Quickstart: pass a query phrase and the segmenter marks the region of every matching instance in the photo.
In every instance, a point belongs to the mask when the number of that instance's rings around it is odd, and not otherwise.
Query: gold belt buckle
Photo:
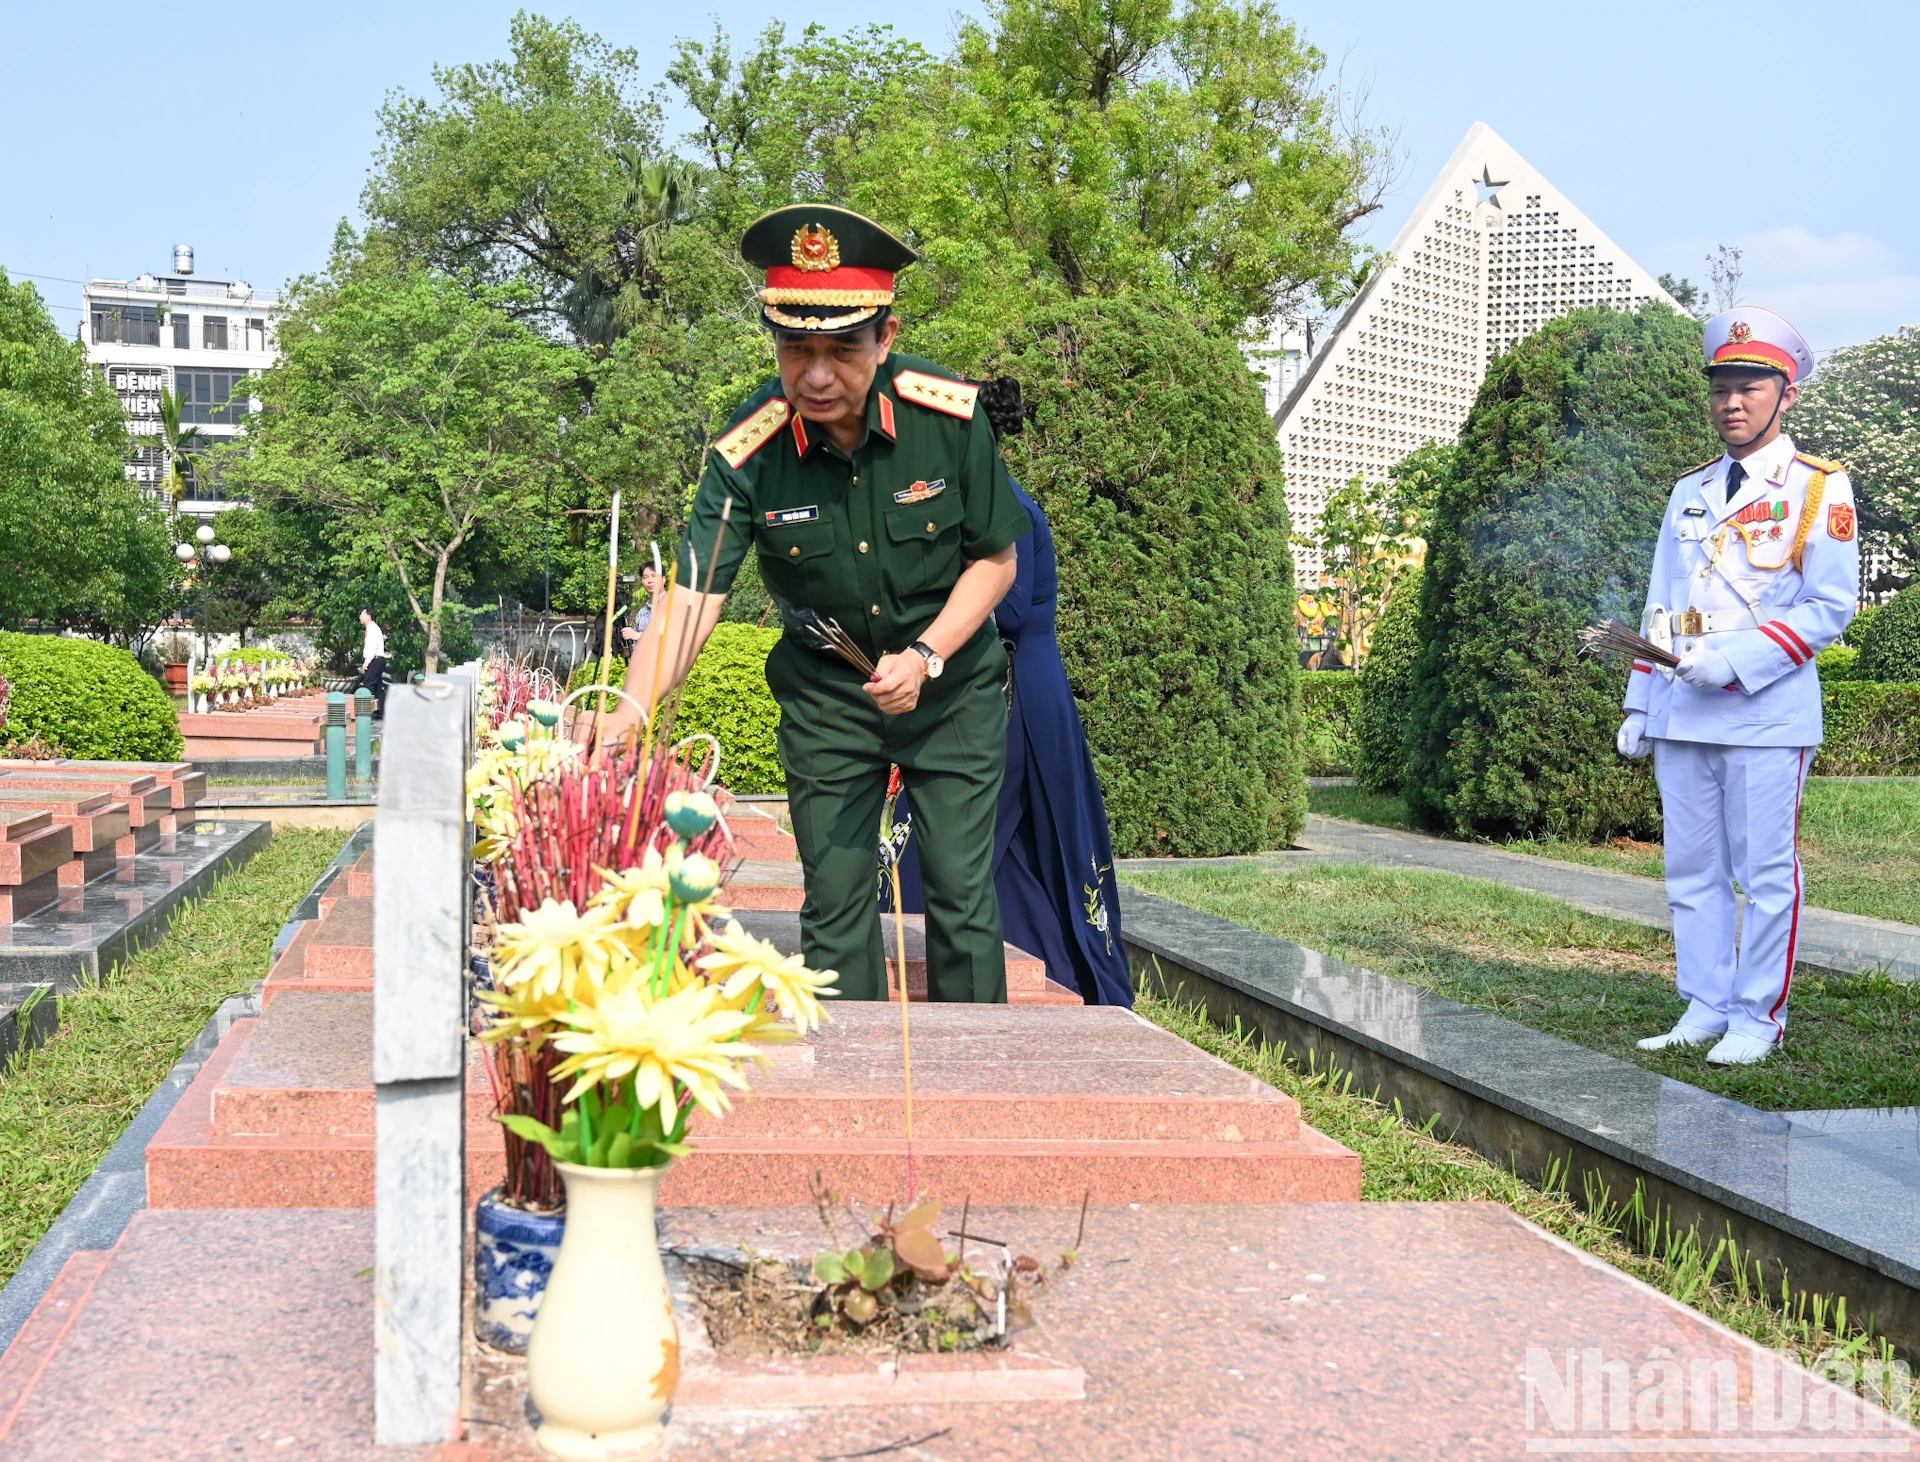
[[[1690,608],[1681,615],[1681,632],[1683,636],[1697,637],[1704,633],[1703,624],[1703,615],[1696,609]]]

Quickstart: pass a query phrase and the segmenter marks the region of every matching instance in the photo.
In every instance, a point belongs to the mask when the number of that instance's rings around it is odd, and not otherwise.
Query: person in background
[[[1842,465],[1800,453],[1780,425],[1816,364],[1809,344],[1788,321],[1767,309],[1739,305],[1706,323],[1704,341],[1711,421],[1727,451],[1678,479],[1654,551],[1642,632],[1680,659],[1671,671],[1637,660],[1632,667],[1616,748],[1629,759],[1653,754],[1663,811],[1666,875],[1677,958],[1677,986],[1688,1006],[1672,1030],[1637,1042],[1642,1050],[1705,1046],[1708,1064],[1734,1066],[1762,1063],[1784,1039],[1804,889],[1796,841],[1803,788],[1825,730],[1816,655],[1838,640],[1856,611],[1859,589],[1858,509]],[[1737,906],[1735,884],[1747,897],[1744,917]]]
[[[370,610],[362,609],[359,618],[364,628],[363,648],[358,688],[364,688],[375,698],[374,719],[383,719],[386,688],[387,663],[383,631],[374,619]]]
[[[1045,960],[1050,980],[1080,993],[1088,1004],[1133,1005],[1133,991],[1121,933],[1108,822],[1101,787],[1056,639],[1058,577],[1051,528],[1039,505],[1014,481],[1011,486],[1032,523],[1032,534],[1016,542],[1016,582],[994,610],[994,621],[1011,662],[1006,771],[998,803],[994,852],[994,878],[1007,942]],[[1019,434],[1024,426],[1019,384],[1010,377],[983,383],[978,403],[1000,438]],[[901,867],[903,910],[922,910],[916,843],[910,834]],[[910,814],[910,794],[903,792],[900,807]]]
[[[622,636],[626,643],[626,650],[630,655],[632,644],[638,641],[652,618],[654,605],[665,588],[665,579],[661,572],[649,566],[641,571],[641,581],[647,597],[645,602],[637,604],[633,607],[629,624],[622,629]]]

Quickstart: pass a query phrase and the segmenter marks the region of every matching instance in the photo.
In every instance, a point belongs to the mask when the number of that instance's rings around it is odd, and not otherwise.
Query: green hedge
[[[1360,786],[1380,794],[1400,794],[1405,778],[1404,743],[1409,703],[1414,689],[1414,671],[1419,652],[1420,571],[1416,571],[1397,586],[1370,639],[1368,654],[1360,676],[1361,694],[1354,720],[1354,774]]]
[[[780,793],[786,789],[777,750],[778,708],[765,681],[765,661],[781,634],[778,628],[760,629],[745,623],[722,623],[717,626],[688,676],[676,727],[676,739],[699,734],[713,735],[721,745],[721,782],[736,794]],[[598,680],[598,659],[576,667],[569,680],[569,691]],[[626,661],[614,659],[609,680],[616,686],[624,680]]]
[[[1816,775],[1875,776],[1920,774],[1920,684],[1844,680],[1823,684],[1825,739],[1812,770]]]
[[[1920,585],[1914,585],[1902,591],[1876,611],[1859,641],[1860,653],[1854,668],[1854,678],[1866,681],[1905,683],[1920,681]]]
[[[1301,671],[1300,678],[1301,742],[1306,774],[1312,776],[1343,776],[1352,774],[1355,758],[1356,722],[1362,703],[1360,677],[1347,670]]]
[[[1635,315],[1602,308],[1579,311],[1545,325],[1492,364],[1464,426],[1457,478],[1443,485],[1434,511],[1423,585],[1417,684],[1409,718],[1407,795],[1411,812],[1423,825],[1470,837],[1558,836],[1576,840],[1658,835],[1660,804],[1650,769],[1617,756],[1614,745],[1627,668],[1581,656],[1576,632],[1598,616],[1635,620],[1666,505],[1677,477],[1723,450],[1709,426],[1698,322],[1656,305]]]
[[[1288,846],[1304,823],[1292,566],[1280,455],[1254,379],[1231,339],[1204,333],[1168,302],[1137,296],[1081,298],[1042,309],[1013,327],[982,373],[1019,379],[1028,413],[1026,431],[1005,443],[1009,468],[1049,516],[1059,559],[1059,644],[1103,787],[1116,854],[1221,855]]]
[[[173,701],[128,652],[90,640],[0,632],[0,673],[11,685],[4,726],[0,726],[0,743],[29,740],[37,736],[75,758],[98,760],[168,760],[178,758],[184,746]]]

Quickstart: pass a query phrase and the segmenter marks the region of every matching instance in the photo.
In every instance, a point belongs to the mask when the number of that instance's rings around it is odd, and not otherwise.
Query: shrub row
[[[1301,747],[1307,776],[1344,776],[1352,773],[1355,758],[1356,717],[1363,703],[1359,676],[1347,670],[1302,671],[1300,675]]]
[[[765,660],[780,636],[779,628],[760,629],[744,623],[719,624],[688,675],[676,725],[676,738],[711,734],[722,746],[721,782],[737,795],[784,792],[784,777],[777,750],[779,711],[765,680]],[[568,691],[596,682],[600,663],[596,660],[577,666],[570,677]],[[614,659],[609,680],[617,686],[624,680],[626,661]]]
[[[170,760],[178,757],[184,745],[172,699],[130,653],[92,640],[0,632],[0,674],[10,685],[0,743],[27,742],[36,737],[75,758],[98,760]]]

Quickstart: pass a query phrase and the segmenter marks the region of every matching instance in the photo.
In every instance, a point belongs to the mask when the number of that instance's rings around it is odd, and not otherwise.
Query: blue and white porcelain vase
[[[486,1194],[477,1204],[475,1249],[476,1281],[475,1326],[477,1338],[497,1349],[514,1354],[524,1354],[565,1232],[566,1212],[544,1213],[531,1212],[506,1204],[498,1187]]]

